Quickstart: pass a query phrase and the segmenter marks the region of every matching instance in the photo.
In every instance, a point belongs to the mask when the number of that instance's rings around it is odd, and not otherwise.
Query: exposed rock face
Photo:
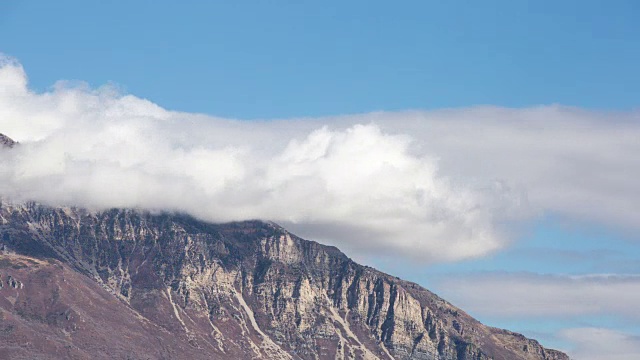
[[[17,144],[18,143],[1,133],[0,134],[0,148],[4,147],[8,147],[10,148]]]
[[[457,359],[541,359],[552,360],[569,359],[565,354],[544,348],[537,342],[518,334],[485,326],[426,289],[355,263],[335,248],[298,238],[275,224],[257,221],[216,225],[198,221],[188,216],[144,213],[131,210],[114,210],[95,214],[75,208],[50,208],[34,204],[18,205],[3,203],[0,207],[0,255],[0,282],[0,357],[16,358],[193,359]],[[9,276],[16,282],[19,286],[10,285]]]

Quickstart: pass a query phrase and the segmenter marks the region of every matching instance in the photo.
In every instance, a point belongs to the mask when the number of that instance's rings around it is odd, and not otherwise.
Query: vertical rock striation
[[[335,248],[300,239],[272,222],[252,221],[224,224],[209,224],[184,215],[150,213],[119,209],[96,213],[74,208],[51,208],[33,204],[13,204],[4,202],[0,207],[0,245],[10,256],[27,256],[39,263],[56,264],[92,282],[91,294],[102,291],[112,297],[128,320],[140,322],[141,335],[157,340],[170,333],[174,338],[166,342],[166,348],[153,348],[152,358],[180,358],[176,351],[192,358],[336,359],[436,359],[441,360],[524,359],[567,360],[566,354],[544,348],[537,342],[515,333],[485,326],[439,297],[414,283],[407,282],[354,262]],[[69,300],[70,318],[90,320],[99,317]],[[73,330],[69,341],[81,351],[89,351],[74,340],[82,338],[79,330]],[[15,306],[6,305],[0,295],[0,307],[4,313],[19,314]],[[131,345],[130,358],[145,358],[135,345]],[[26,280],[23,289],[11,288],[12,292],[28,290],[32,285]],[[5,285],[0,291],[7,291],[5,271],[0,268]],[[106,336],[104,343],[120,343]],[[85,348],[94,346],[85,342]]]

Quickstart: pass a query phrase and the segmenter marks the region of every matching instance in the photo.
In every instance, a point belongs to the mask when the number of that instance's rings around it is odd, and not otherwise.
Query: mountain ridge
[[[275,223],[256,220],[219,224],[204,222],[185,214],[155,213],[130,209],[114,209],[96,212],[77,207],[52,207],[30,202],[11,202],[0,198],[0,357],[15,359],[178,359],[315,359],[532,360],[565,360],[569,357],[561,352],[544,348],[536,341],[509,331],[486,326],[425,288],[355,262],[335,247],[299,238]],[[0,141],[4,147],[14,147],[17,143],[0,133]]]
[[[3,251],[43,261],[50,259],[83,274],[120,301],[124,306],[161,329],[182,336],[182,343],[203,351],[202,358],[276,358],[483,359],[569,359],[563,353],[543,348],[540,344],[521,335],[484,326],[461,310],[424,288],[354,262],[336,248],[299,238],[273,223],[258,220],[223,224],[206,223],[185,215],[153,214],[132,210],[117,209],[96,213],[76,208],[52,208],[32,203],[15,205],[3,202],[0,208],[0,235]],[[210,329],[219,332],[217,338]]]

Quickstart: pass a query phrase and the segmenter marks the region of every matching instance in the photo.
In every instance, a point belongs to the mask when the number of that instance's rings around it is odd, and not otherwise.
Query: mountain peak
[[[0,146],[3,147],[8,147],[10,148],[17,144],[17,142],[5,135],[1,133],[0,134]]]

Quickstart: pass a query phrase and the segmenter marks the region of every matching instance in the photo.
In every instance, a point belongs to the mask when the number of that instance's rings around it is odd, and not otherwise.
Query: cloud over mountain
[[[479,108],[433,112],[378,113],[330,118],[263,121],[242,121],[168,111],[153,103],[131,95],[122,95],[109,86],[93,90],[83,85],[56,84],[52,90],[38,94],[28,89],[26,74],[19,63],[5,58],[0,69],[0,131],[22,144],[0,155],[0,195],[11,199],[84,206],[96,209],[125,207],[186,212],[209,221],[224,221],[261,218],[285,224],[301,235],[353,249],[405,256],[421,261],[447,261],[480,256],[507,245],[512,223],[549,210],[579,220],[592,220],[623,228],[636,228],[640,221],[640,186],[632,181],[639,174],[640,130],[637,113],[603,114],[558,107],[526,109]]]

